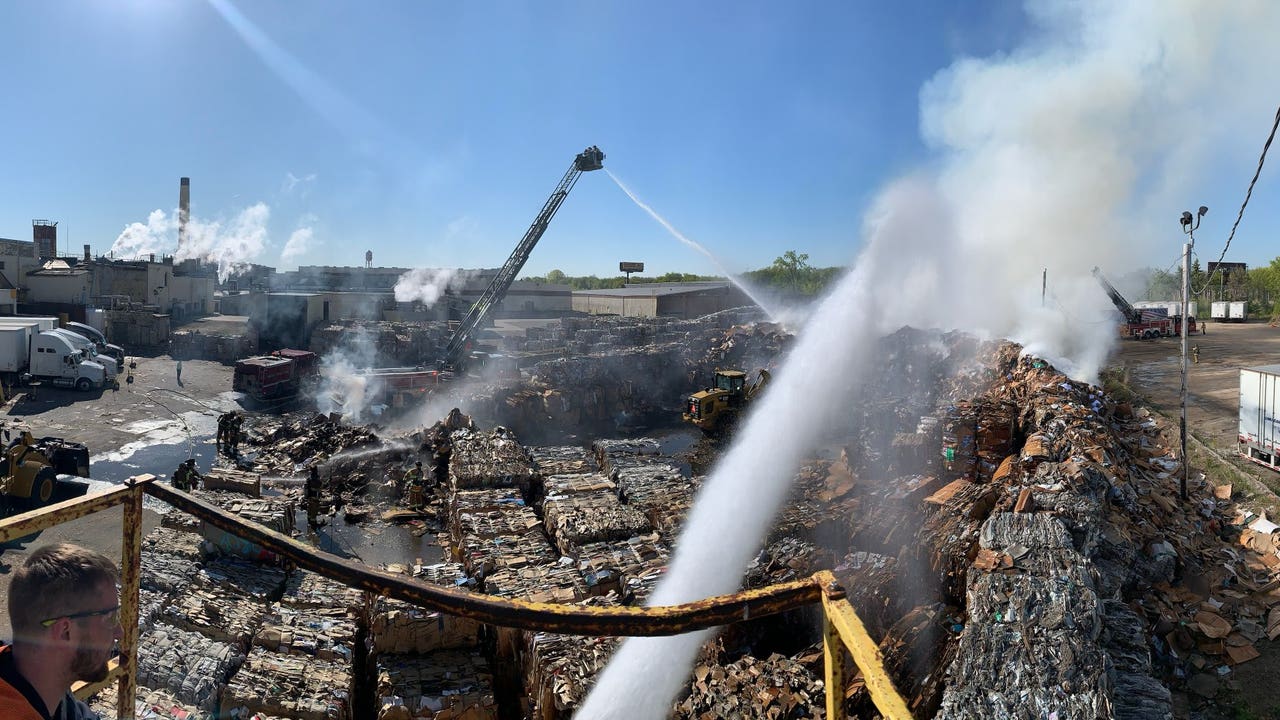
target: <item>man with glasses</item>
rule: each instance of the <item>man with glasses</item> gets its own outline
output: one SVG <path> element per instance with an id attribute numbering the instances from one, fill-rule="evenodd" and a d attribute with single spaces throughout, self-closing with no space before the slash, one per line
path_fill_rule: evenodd
<path id="1" fill-rule="evenodd" d="M 10 619 L 14 636 L 12 645 L 0 647 L 0 718 L 19 720 L 87 720 L 98 717 L 68 691 L 75 681 L 97 682 L 107 678 L 107 664 L 122 633 L 119 621 L 118 571 L 112 561 L 99 553 L 68 543 L 45 545 L 34 551 L 12 578 L 8 596 Z"/>

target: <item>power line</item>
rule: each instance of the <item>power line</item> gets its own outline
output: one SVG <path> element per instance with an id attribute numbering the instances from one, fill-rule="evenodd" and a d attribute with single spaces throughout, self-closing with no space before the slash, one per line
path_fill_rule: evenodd
<path id="1" fill-rule="evenodd" d="M 1248 187 L 1245 197 L 1218 261 L 1215 265 L 1214 275 L 1221 269 L 1221 264 L 1229 247 L 1240 222 L 1244 211 L 1251 197 L 1252 192 L 1262 170 L 1267 153 L 1280 126 L 1280 108 L 1278 106 L 1274 123 L 1269 135 L 1264 144 L 1256 171 Z M 1212 274 L 1206 278 L 1201 288 L 1192 294 L 1197 295 L 1203 292 L 1213 277 Z"/>

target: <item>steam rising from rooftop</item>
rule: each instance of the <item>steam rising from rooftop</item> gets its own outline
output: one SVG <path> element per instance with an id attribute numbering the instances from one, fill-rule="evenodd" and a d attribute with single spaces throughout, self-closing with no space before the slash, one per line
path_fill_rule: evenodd
<path id="1" fill-rule="evenodd" d="M 454 269 L 417 268 L 403 274 L 397 281 L 394 287 L 394 295 L 397 302 L 420 302 L 428 308 L 432 306 L 451 288 L 461 288 L 475 272 Z"/>

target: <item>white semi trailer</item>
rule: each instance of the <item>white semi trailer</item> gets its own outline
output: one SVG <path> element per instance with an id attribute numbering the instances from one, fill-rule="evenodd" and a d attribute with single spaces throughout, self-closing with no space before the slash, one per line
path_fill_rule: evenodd
<path id="1" fill-rule="evenodd" d="M 1241 456 L 1280 472 L 1280 448 L 1276 447 L 1280 432 L 1280 364 L 1240 369 L 1240 377 L 1238 447 Z"/>

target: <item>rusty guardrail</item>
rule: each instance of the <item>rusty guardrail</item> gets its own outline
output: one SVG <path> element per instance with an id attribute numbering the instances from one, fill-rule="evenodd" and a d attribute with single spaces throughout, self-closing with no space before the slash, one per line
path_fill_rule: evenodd
<path id="1" fill-rule="evenodd" d="M 73 692 L 82 700 L 117 680 L 119 718 L 133 720 L 136 682 L 143 493 L 149 494 L 219 529 L 253 543 L 300 567 L 373 594 L 403 600 L 427 609 L 503 627 L 590 636 L 657 636 L 681 634 L 774 614 L 821 602 L 824 610 L 824 646 L 826 657 L 827 717 L 836 720 L 844 717 L 843 650 L 847 648 L 863 675 L 872 698 L 886 720 L 911 720 L 910 713 L 885 671 L 877 643 L 870 638 L 831 572 L 823 571 L 810 578 L 674 606 L 650 607 L 583 607 L 510 600 L 432 585 L 348 561 L 255 523 L 248 522 L 188 494 L 155 482 L 154 475 L 141 475 L 111 489 L 0 520 L 0 542 L 5 542 L 123 504 L 120 621 L 123 627 L 119 658 L 110 661 L 108 677 L 100 682 L 73 686 Z"/>

